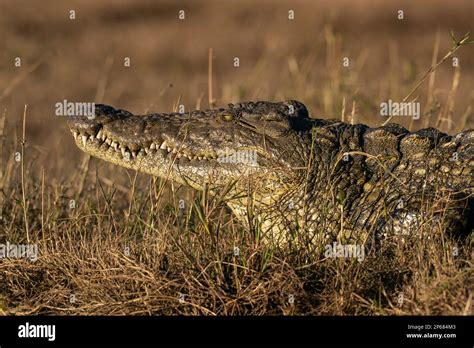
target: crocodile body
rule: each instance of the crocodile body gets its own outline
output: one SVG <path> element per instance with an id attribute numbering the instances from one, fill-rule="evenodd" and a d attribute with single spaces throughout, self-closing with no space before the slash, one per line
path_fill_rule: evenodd
<path id="1" fill-rule="evenodd" d="M 245 225 L 259 227 L 266 237 L 280 243 L 297 241 L 305 245 L 333 241 L 366 243 L 371 236 L 413 233 L 422 224 L 434 226 L 438 220 L 443 220 L 450 233 L 470 232 L 472 201 L 474 182 L 474 129 L 450 136 L 432 128 L 411 132 L 396 124 L 373 128 L 359 124 L 353 125 L 332 120 L 312 119 L 303 103 L 295 101 L 280 102 L 245 102 L 219 109 L 184 113 L 136 115 L 104 105 L 96 105 L 96 118 L 71 117 L 68 122 L 77 144 L 84 151 L 103 160 L 190 186 L 198 190 L 208 187 L 215 192 L 225 190 L 227 203 Z M 429 218 L 425 217 L 428 205 L 436 213 Z"/>

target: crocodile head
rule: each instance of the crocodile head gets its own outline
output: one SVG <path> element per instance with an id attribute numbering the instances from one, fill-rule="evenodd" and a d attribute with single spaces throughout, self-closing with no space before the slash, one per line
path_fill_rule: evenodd
<path id="1" fill-rule="evenodd" d="M 240 103 L 221 109 L 183 113 L 136 115 L 104 105 L 96 105 L 94 118 L 75 116 L 69 118 L 68 123 L 77 145 L 82 150 L 94 156 L 121 166 L 154 175 L 199 189 L 206 186 L 216 191 L 231 184 L 232 188 L 228 194 L 244 197 L 252 196 L 252 202 L 270 205 L 280 196 L 290 191 L 292 187 L 301 183 L 307 160 L 306 146 L 302 146 L 301 134 L 311 128 L 311 120 L 304 105 L 296 100 L 282 103 L 259 102 Z M 245 198 L 240 198 L 240 207 L 246 203 Z"/>

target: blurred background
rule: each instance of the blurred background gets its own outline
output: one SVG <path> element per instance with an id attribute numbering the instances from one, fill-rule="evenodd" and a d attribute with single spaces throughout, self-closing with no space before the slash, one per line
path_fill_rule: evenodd
<path id="1" fill-rule="evenodd" d="M 399 101 L 409 93 L 433 62 L 442 58 L 452 48 L 451 29 L 458 39 L 473 28 L 474 2 L 470 0 L 365 1 L 150 1 L 140 0 L 96 1 L 0 1 L 0 112 L 7 112 L 2 144 L 10 141 L 19 147 L 24 105 L 28 104 L 26 127 L 27 146 L 35 149 L 35 158 L 52 173 L 60 174 L 65 167 L 77 165 L 80 152 L 76 149 L 64 118 L 55 117 L 55 103 L 65 100 L 77 102 L 101 102 L 139 114 L 147 112 L 171 112 L 178 102 L 188 109 L 207 109 L 213 103 L 217 106 L 240 101 L 298 99 L 309 107 L 312 117 L 325 118 L 343 118 L 347 121 L 378 126 L 385 120 L 379 113 L 379 104 L 388 99 Z M 421 103 L 422 116 L 418 122 L 401 117 L 392 120 L 412 129 L 436 125 L 445 131 L 454 132 L 473 125 L 474 91 L 474 45 L 467 45 L 455 53 L 460 67 L 454 68 L 450 57 L 412 96 Z M 209 95 L 209 50 L 212 49 L 212 96 Z M 346 57 L 349 66 L 342 66 Z"/>

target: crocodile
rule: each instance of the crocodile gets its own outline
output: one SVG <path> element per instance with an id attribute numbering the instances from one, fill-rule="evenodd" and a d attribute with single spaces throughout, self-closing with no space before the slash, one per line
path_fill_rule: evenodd
<path id="1" fill-rule="evenodd" d="M 305 104 L 294 100 L 281 102 L 243 102 L 216 109 L 178 113 L 153 113 L 145 115 L 135 115 L 127 111 L 100 104 L 95 105 L 95 117 L 74 116 L 68 117 L 68 124 L 77 145 L 81 150 L 102 160 L 189 186 L 197 190 L 207 189 L 216 194 L 223 192 L 224 200 L 244 226 L 260 233 L 268 240 L 279 244 L 300 243 L 307 246 L 334 241 L 345 243 L 366 243 L 383 238 L 419 233 L 420 228 L 430 231 L 442 221 L 447 232 L 454 236 L 470 234 L 472 230 L 474 171 L 474 130 L 470 129 L 451 136 L 431 127 L 412 132 L 395 123 L 375 128 L 360 124 L 350 124 L 334 120 L 311 118 Z"/>

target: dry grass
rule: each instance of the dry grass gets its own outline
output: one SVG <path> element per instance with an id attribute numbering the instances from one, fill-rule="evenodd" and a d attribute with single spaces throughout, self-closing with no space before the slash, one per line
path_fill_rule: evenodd
<path id="1" fill-rule="evenodd" d="M 261 242 L 258 227 L 247 231 L 217 198 L 101 162 L 78 153 L 62 119 L 53 118 L 54 104 L 65 99 L 84 102 L 92 98 L 139 113 L 151 110 L 171 110 L 179 99 L 190 109 L 208 99 L 217 104 L 253 99 L 299 99 L 309 106 L 314 116 L 341 117 L 351 123 L 364 122 L 376 126 L 386 121 L 378 116 L 378 103 L 389 98 L 399 100 L 408 95 L 426 69 L 451 49 L 450 28 L 460 35 L 472 29 L 472 1 L 436 2 L 431 7 L 421 2 L 369 6 L 364 0 L 349 4 L 328 2 L 255 3 L 184 3 L 187 19 L 178 23 L 174 3 L 120 2 L 97 5 L 79 3 L 42 5 L 41 17 L 36 2 L 0 4 L 0 42 L 7 42 L 0 65 L 0 211 L 0 243 L 37 243 L 40 254 L 38 261 L 0 259 L 0 314 L 202 314 L 206 315 L 349 314 L 472 314 L 474 274 L 471 236 L 462 241 L 451 240 L 438 228 L 424 224 L 424 237 L 409 243 L 398 242 L 367 254 L 363 262 L 340 259 L 326 259 L 314 251 L 278 248 Z M 472 45 L 455 52 L 462 66 L 455 70 L 447 61 L 415 92 L 424 112 L 420 121 L 395 120 L 412 129 L 433 125 L 450 132 L 473 127 L 474 81 L 474 58 Z M 406 10 L 407 20 L 402 25 L 390 16 L 400 7 Z M 23 68 L 15 68 L 9 64 L 15 56 L 22 56 Z M 70 8 L 77 9 L 78 19 L 72 23 L 66 18 Z M 295 9 L 297 21 L 291 23 L 286 19 L 288 8 Z M 352 64 L 347 71 L 338 62 L 348 55 Z M 123 58 L 130 56 L 133 66 L 127 70 L 122 66 Z M 212 87 L 208 86 L 208 63 L 213 69 Z M 241 68 L 235 69 L 232 65 L 235 55 L 241 58 Z M 23 130 L 24 104 L 28 104 L 24 134 Z M 15 152 L 23 153 L 22 162 L 15 161 Z"/>
<path id="2" fill-rule="evenodd" d="M 278 248 L 258 241 L 255 231 L 246 230 L 233 220 L 226 208 L 214 198 L 204 198 L 202 193 L 188 194 L 183 210 L 175 203 L 185 195 L 160 190 L 160 182 L 151 180 L 125 192 L 107 186 L 98 177 L 89 180 L 74 210 L 67 207 L 74 188 L 59 184 L 42 188 L 40 182 L 28 181 L 29 202 L 28 211 L 32 242 L 39 244 L 40 258 L 36 261 L 5 259 L 0 264 L 2 310 L 7 314 L 203 314 L 207 315 L 274 314 L 469 314 L 473 274 L 472 259 L 472 238 L 459 244 L 447 238 L 441 230 L 427 224 L 424 238 L 406 243 L 402 242 L 368 254 L 363 262 L 341 259 L 324 259 L 320 253 Z M 6 236 L 11 243 L 25 242 L 24 224 L 21 206 L 21 194 L 19 189 L 10 191 L 4 211 Z M 404 298 L 402 304 L 397 303 L 401 292 Z M 457 257 L 452 252 L 454 247 L 459 248 Z"/>

